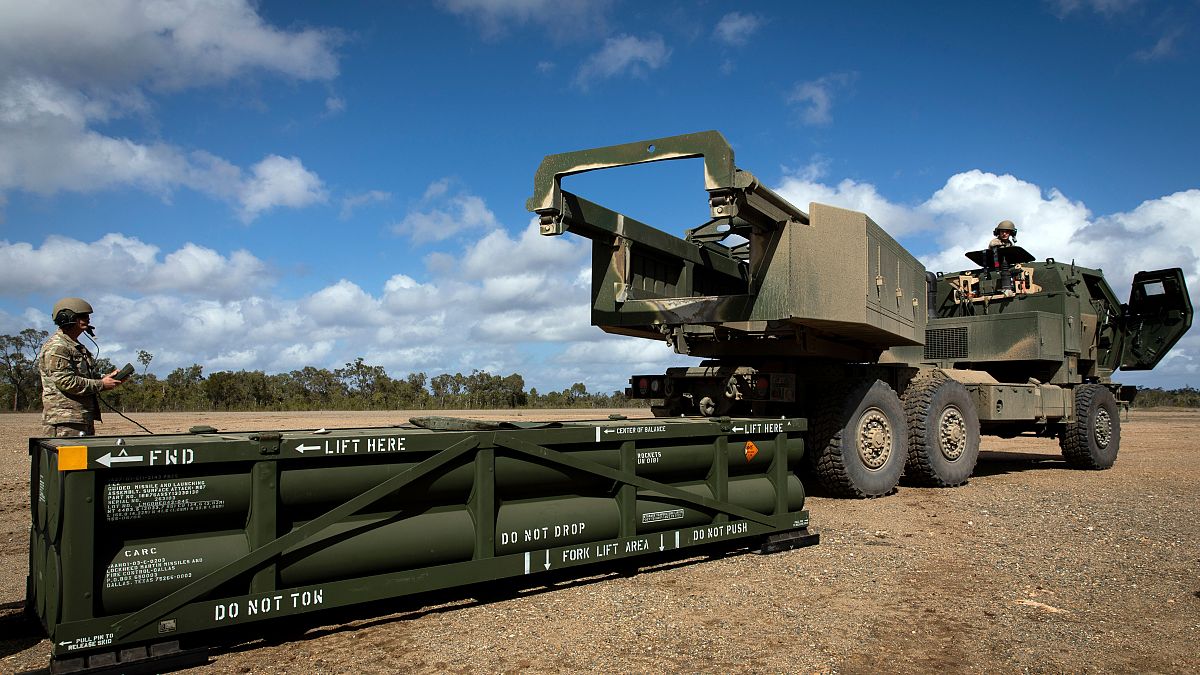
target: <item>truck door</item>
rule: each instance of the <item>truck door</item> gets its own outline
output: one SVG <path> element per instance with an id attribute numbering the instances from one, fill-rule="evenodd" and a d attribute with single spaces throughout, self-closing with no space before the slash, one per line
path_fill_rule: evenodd
<path id="1" fill-rule="evenodd" d="M 1125 306 L 1124 321 L 1126 336 L 1121 357 L 1121 368 L 1125 370 L 1151 370 L 1186 332 L 1192 323 L 1192 307 L 1181 268 L 1172 268 L 1163 270 L 1138 272 L 1134 277 L 1129 303 Z"/>

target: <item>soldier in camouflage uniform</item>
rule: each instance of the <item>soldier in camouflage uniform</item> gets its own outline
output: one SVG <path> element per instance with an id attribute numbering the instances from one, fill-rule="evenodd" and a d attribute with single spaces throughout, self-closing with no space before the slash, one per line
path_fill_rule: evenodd
<path id="1" fill-rule="evenodd" d="M 997 225 L 993 233 L 995 238 L 989 243 L 989 248 L 1012 246 L 1016 240 L 1017 229 L 1014 223 L 1009 220 L 1004 220 Z"/>
<path id="2" fill-rule="evenodd" d="M 993 233 L 995 238 L 989 243 L 987 259 L 991 268 L 999 271 L 1001 287 L 1001 291 L 1005 297 L 1011 297 L 1015 295 L 1011 270 L 997 249 L 1001 249 L 1013 246 L 1016 240 L 1017 228 L 1011 220 L 1003 220 L 995 227 Z"/>
<path id="3" fill-rule="evenodd" d="M 85 331 L 91 334 L 90 317 L 92 306 L 80 298 L 63 298 L 56 303 L 52 313 L 55 323 L 59 328 L 40 349 L 37 358 L 43 393 L 43 435 L 49 437 L 91 436 L 95 434 L 95 422 L 101 419 L 97 393 L 120 386 L 121 381 L 114 378 L 116 370 L 98 379 L 95 372 L 96 362 L 90 351 L 77 340 Z"/>

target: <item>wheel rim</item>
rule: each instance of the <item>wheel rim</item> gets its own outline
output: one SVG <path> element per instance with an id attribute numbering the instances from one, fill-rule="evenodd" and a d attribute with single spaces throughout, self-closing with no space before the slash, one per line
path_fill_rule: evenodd
<path id="1" fill-rule="evenodd" d="M 859 455 L 864 465 L 871 470 L 878 470 L 886 464 L 891 454 L 893 434 L 889 420 L 879 408 L 869 408 L 861 417 L 857 428 L 858 446 Z"/>
<path id="2" fill-rule="evenodd" d="M 957 407 L 949 406 L 941 414 L 938 422 L 939 446 L 942 455 L 949 460 L 954 461 L 961 457 L 967 447 L 967 433 L 966 424 L 961 412 Z"/>
<path id="3" fill-rule="evenodd" d="M 1107 410 L 1101 408 L 1096 411 L 1094 429 L 1095 440 L 1097 445 L 1101 448 L 1106 448 L 1110 441 L 1112 430 L 1112 421 Z"/>

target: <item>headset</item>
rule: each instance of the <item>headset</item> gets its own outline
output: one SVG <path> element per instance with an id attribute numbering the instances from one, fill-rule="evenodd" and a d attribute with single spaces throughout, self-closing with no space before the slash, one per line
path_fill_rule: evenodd
<path id="1" fill-rule="evenodd" d="M 61 327 L 66 327 L 74 323 L 79 315 L 75 312 L 69 309 L 64 308 L 57 313 L 53 319 L 56 326 Z"/>
<path id="2" fill-rule="evenodd" d="M 78 313 L 70 309 L 65 308 L 60 310 L 53 318 L 55 325 L 61 328 L 66 328 L 74 324 L 82 317 L 90 316 L 90 313 Z M 94 337 L 94 326 L 88 325 L 84 330 L 89 336 Z"/>

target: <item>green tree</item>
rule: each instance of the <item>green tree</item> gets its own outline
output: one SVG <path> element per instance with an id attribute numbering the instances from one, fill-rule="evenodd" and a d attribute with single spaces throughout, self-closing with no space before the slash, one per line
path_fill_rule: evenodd
<path id="1" fill-rule="evenodd" d="M 352 407 L 362 409 L 377 409 L 385 407 L 389 394 L 393 393 L 392 381 L 383 367 L 367 365 L 361 356 L 343 368 L 335 370 L 334 374 L 342 383 L 349 396 Z"/>
<path id="2" fill-rule="evenodd" d="M 166 390 L 166 396 L 165 407 L 170 410 L 200 410 L 205 408 L 207 401 L 203 387 L 204 378 L 202 365 L 192 364 L 191 366 L 178 368 L 170 372 L 165 380 Z"/>
<path id="3" fill-rule="evenodd" d="M 139 350 L 137 353 L 137 360 L 143 365 L 143 375 L 146 374 L 148 367 L 154 356 L 153 354 L 145 350 Z"/>
<path id="4" fill-rule="evenodd" d="M 35 408 L 40 398 L 40 377 L 37 369 L 36 358 L 39 347 L 48 337 L 48 332 L 27 327 L 16 336 L 6 335 L 0 336 L 0 373 L 4 383 L 6 398 L 11 397 L 13 411 Z"/>
<path id="5" fill-rule="evenodd" d="M 462 374 L 451 375 L 443 373 L 432 378 L 430 382 L 433 397 L 438 408 L 444 409 L 456 406 L 459 398 L 463 392 L 463 378 Z"/>
<path id="6" fill-rule="evenodd" d="M 345 401 L 346 395 L 345 385 L 334 373 L 326 369 L 319 369 L 309 365 L 300 370 L 290 372 L 291 380 L 286 389 L 289 406 L 293 409 L 309 409 L 322 410 L 335 409 Z"/>

